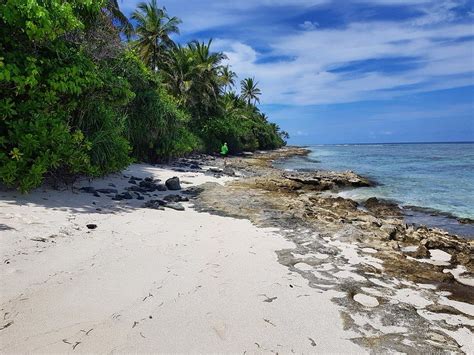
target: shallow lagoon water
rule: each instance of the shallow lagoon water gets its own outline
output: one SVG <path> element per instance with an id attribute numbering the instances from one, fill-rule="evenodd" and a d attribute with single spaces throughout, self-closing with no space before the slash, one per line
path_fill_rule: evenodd
<path id="1" fill-rule="evenodd" d="M 427 143 L 423 144 L 365 144 L 343 145 L 319 145 L 309 146 L 311 153 L 306 157 L 294 157 L 283 162 L 276 164 L 281 168 L 293 170 L 334 170 L 339 171 L 352 170 L 377 182 L 379 186 L 368 188 L 361 188 L 345 191 L 341 195 L 360 201 L 373 196 L 398 202 L 401 206 L 415 206 L 430 209 L 449 214 L 461 218 L 469 218 L 474 219 L 474 143 Z"/>

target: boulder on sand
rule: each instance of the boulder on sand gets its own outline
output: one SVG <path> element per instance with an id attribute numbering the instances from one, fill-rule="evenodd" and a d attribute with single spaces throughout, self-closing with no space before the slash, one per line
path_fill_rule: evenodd
<path id="1" fill-rule="evenodd" d="M 180 181 L 178 177 L 173 177 L 169 179 L 165 182 L 166 187 L 170 190 L 181 190 Z"/>

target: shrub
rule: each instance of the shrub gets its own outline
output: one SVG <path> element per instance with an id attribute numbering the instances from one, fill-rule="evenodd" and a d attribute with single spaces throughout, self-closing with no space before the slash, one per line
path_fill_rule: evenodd
<path id="1" fill-rule="evenodd" d="M 133 52 L 128 51 L 119 67 L 124 69 L 123 74 L 130 83 L 136 96 L 127 107 L 126 132 L 132 147 L 132 153 L 135 158 L 144 161 L 152 161 L 162 160 L 183 155 L 199 148 L 199 140 L 185 127 L 190 118 L 185 112 L 179 109 L 176 100 L 166 92 L 160 83 L 159 76 L 147 69 Z"/>
<path id="2" fill-rule="evenodd" d="M 121 169 L 129 163 L 127 142 L 122 135 L 124 124 L 122 109 L 133 96 L 126 81 L 115 77 L 108 61 L 94 62 L 84 50 L 78 34 L 87 29 L 85 23 L 96 23 L 99 18 L 102 1 L 60 0 L 41 1 L 31 0 L 8 0 L 0 6 L 0 104 L 0 181 L 9 186 L 16 186 L 22 191 L 28 191 L 40 184 L 46 175 L 85 173 L 95 175 Z"/>

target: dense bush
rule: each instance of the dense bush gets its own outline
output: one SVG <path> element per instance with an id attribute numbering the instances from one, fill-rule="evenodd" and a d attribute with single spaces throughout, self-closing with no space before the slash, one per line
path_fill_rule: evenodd
<path id="1" fill-rule="evenodd" d="M 197 149 L 199 145 L 198 139 L 188 130 L 186 125 L 189 120 L 189 115 L 179 109 L 175 98 L 169 95 L 161 85 L 158 74 L 148 69 L 131 50 L 127 52 L 118 67 L 122 68 L 124 77 L 130 82 L 132 89 L 136 96 L 127 107 L 126 134 L 133 148 L 132 154 L 137 159 L 143 161 L 155 161 L 183 155 Z"/>
<path id="2" fill-rule="evenodd" d="M 79 49 L 60 38 L 67 31 L 78 31 L 84 28 L 80 14 L 98 11 L 97 3 L 76 1 L 65 3 L 58 1 L 41 2 L 33 1 L 8 1 L 0 5 L 0 81 L 0 179 L 9 186 L 18 186 L 22 191 L 26 191 L 40 184 L 46 173 L 62 170 L 66 170 L 72 173 L 95 173 L 89 159 L 90 143 L 79 130 L 71 129 L 68 123 L 71 114 L 74 110 L 80 97 L 88 88 L 97 86 L 99 82 L 91 62 Z"/>
<path id="3" fill-rule="evenodd" d="M 260 112 L 257 107 L 247 102 L 244 98 L 232 93 L 224 94 L 219 102 L 220 110 L 220 115 L 216 117 L 210 117 L 198 131 L 200 136 L 205 137 L 206 149 L 211 152 L 217 151 L 223 142 L 227 142 L 231 153 L 237 153 L 243 151 L 249 151 L 279 148 L 285 144 L 286 133 L 280 131 L 279 127 L 275 124 L 268 122 L 266 116 Z"/>
<path id="4" fill-rule="evenodd" d="M 97 45 L 98 40 L 84 41 L 90 34 L 101 28 L 101 35 L 118 36 L 101 12 L 101 1 L 57 1 L 44 2 L 36 1 L 9 1 L 0 7 L 0 49 L 4 55 L 0 60 L 0 113 L 1 117 L 0 128 L 0 179 L 9 186 L 18 186 L 23 192 L 37 186 L 47 174 L 83 174 L 97 175 L 119 170 L 129 164 L 129 145 L 123 134 L 125 126 L 124 107 L 134 96 L 127 81 L 117 76 L 113 69 L 113 60 L 103 55 L 106 45 Z"/>
<path id="5" fill-rule="evenodd" d="M 132 26 L 118 8 L 117 2 L 112 0 L 4 0 L 0 5 L 0 183 L 27 191 L 39 185 L 47 175 L 58 178 L 84 174 L 96 176 L 122 169 L 134 159 L 142 161 L 159 161 L 183 155 L 196 150 L 216 151 L 224 141 L 228 142 L 231 152 L 260 149 L 272 149 L 283 145 L 285 136 L 275 124 L 270 124 L 253 103 L 258 102 L 259 90 L 255 81 L 247 79 L 241 95 L 224 93 L 233 85 L 234 73 L 222 63 L 225 59 L 224 54 L 210 51 L 210 43 L 191 42 L 185 47 L 175 46 L 169 37 L 170 33 L 177 32 L 178 19 L 170 17 L 152 1 L 143 14 L 145 22 L 157 27 L 144 29 L 137 25 L 137 40 L 127 45 L 121 41 L 120 30 L 126 31 L 129 36 Z M 147 67 L 145 58 L 136 57 L 134 50 L 141 54 L 160 51 L 160 62 Z M 156 33 L 156 40 L 143 41 L 143 33 Z M 147 21 L 146 16 L 160 16 L 163 21 Z M 152 46 L 145 52 L 143 45 Z"/>

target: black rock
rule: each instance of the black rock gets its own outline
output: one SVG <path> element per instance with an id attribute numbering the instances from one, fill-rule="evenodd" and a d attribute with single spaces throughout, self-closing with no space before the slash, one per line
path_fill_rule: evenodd
<path id="1" fill-rule="evenodd" d="M 166 191 L 168 190 L 165 184 L 157 184 L 156 186 L 156 190 L 159 191 Z"/>
<path id="2" fill-rule="evenodd" d="M 197 164 L 191 164 L 190 167 L 192 169 L 199 170 L 203 169 Z"/>
<path id="3" fill-rule="evenodd" d="M 208 169 L 209 172 L 217 174 L 222 174 L 223 172 L 223 170 L 219 168 L 214 168 L 212 167 Z"/>
<path id="4" fill-rule="evenodd" d="M 193 197 L 197 196 L 204 191 L 204 189 L 200 187 L 190 187 L 183 191 L 182 193 L 190 196 Z"/>
<path id="5" fill-rule="evenodd" d="M 97 227 L 97 225 L 95 224 L 88 224 L 85 226 L 89 229 L 96 229 Z"/>
<path id="6" fill-rule="evenodd" d="M 126 190 L 136 192 L 145 193 L 149 191 L 145 188 L 144 188 L 137 186 L 129 186 L 131 187 L 127 187 Z"/>
<path id="7" fill-rule="evenodd" d="M 189 198 L 176 194 L 171 194 L 164 197 L 164 200 L 168 202 L 185 202 L 189 201 Z"/>
<path id="8" fill-rule="evenodd" d="M 167 205 L 166 201 L 160 200 L 151 200 L 144 203 L 142 207 L 147 208 L 162 210 L 164 210 L 163 206 Z"/>
<path id="9" fill-rule="evenodd" d="M 222 173 L 229 176 L 235 176 L 235 171 L 231 168 L 227 166 L 225 167 L 224 168 Z"/>
<path id="10" fill-rule="evenodd" d="M 133 197 L 129 192 L 125 192 L 121 194 L 121 197 L 124 199 L 133 199 Z"/>
<path id="11" fill-rule="evenodd" d="M 143 180 L 146 182 L 153 182 L 153 178 L 151 177 L 147 177 Z"/>
<path id="12" fill-rule="evenodd" d="M 81 187 L 79 190 L 86 193 L 95 193 L 96 191 L 94 187 L 89 186 L 87 187 Z"/>
<path id="13" fill-rule="evenodd" d="M 123 196 L 120 194 L 116 194 L 113 198 L 112 196 L 112 200 L 116 201 L 120 201 L 123 200 Z"/>
<path id="14" fill-rule="evenodd" d="M 136 180 L 131 179 L 127 182 L 130 184 L 132 184 L 136 185 L 137 184 Z"/>
<path id="15" fill-rule="evenodd" d="M 118 193 L 118 190 L 116 189 L 108 188 L 105 188 L 101 189 L 97 189 L 96 191 L 100 193 L 106 194 L 113 193 Z"/>
<path id="16" fill-rule="evenodd" d="M 170 190 L 181 190 L 180 181 L 178 177 L 173 177 L 165 181 L 166 187 Z"/>
<path id="17" fill-rule="evenodd" d="M 138 177 L 132 176 L 130 178 L 131 180 L 135 180 L 140 181 L 144 179 Z"/>
<path id="18" fill-rule="evenodd" d="M 144 181 L 140 181 L 139 186 L 143 188 L 147 191 L 151 192 L 156 190 L 156 185 L 153 181 L 145 180 Z"/>
<path id="19" fill-rule="evenodd" d="M 144 200 L 144 197 L 140 195 L 141 196 L 137 196 L 137 200 Z"/>
<path id="20" fill-rule="evenodd" d="M 97 197 L 101 197 L 101 196 L 96 190 L 93 194 L 93 196 Z"/>

